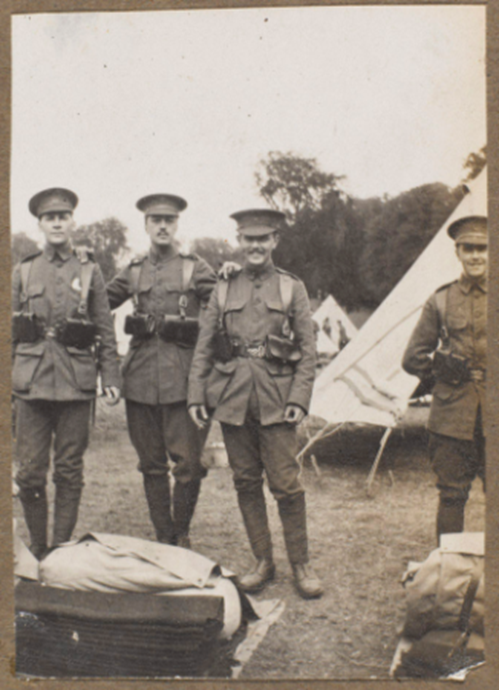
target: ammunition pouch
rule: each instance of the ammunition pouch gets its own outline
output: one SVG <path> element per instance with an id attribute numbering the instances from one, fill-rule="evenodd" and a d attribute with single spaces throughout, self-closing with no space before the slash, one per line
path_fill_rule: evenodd
<path id="1" fill-rule="evenodd" d="M 458 386 L 470 379 L 470 371 L 468 358 L 451 352 L 452 351 L 442 349 L 435 351 L 433 358 L 433 373 L 436 379 L 452 386 Z"/>
<path id="2" fill-rule="evenodd" d="M 12 338 L 14 342 L 34 343 L 43 337 L 43 328 L 35 314 L 31 313 L 16 312 L 13 316 L 12 323 Z"/>
<path id="3" fill-rule="evenodd" d="M 96 339 L 97 333 L 96 325 L 84 317 L 77 318 L 65 318 L 58 323 L 55 328 L 55 337 L 58 342 L 67 347 L 74 347 L 80 349 L 87 349 L 94 345 Z"/>
<path id="4" fill-rule="evenodd" d="M 268 335 L 265 342 L 266 352 L 266 356 L 269 360 L 273 359 L 292 364 L 301 360 L 302 354 L 298 345 L 292 340 L 285 337 L 274 335 Z"/>
<path id="5" fill-rule="evenodd" d="M 165 315 L 157 324 L 157 332 L 163 341 L 187 347 L 194 347 L 198 338 L 199 330 L 199 323 L 197 318 L 169 315 Z"/>
<path id="6" fill-rule="evenodd" d="M 155 319 L 153 315 L 137 313 L 126 316 L 124 327 L 124 332 L 137 338 L 141 339 L 145 339 L 153 335 L 155 331 Z"/>

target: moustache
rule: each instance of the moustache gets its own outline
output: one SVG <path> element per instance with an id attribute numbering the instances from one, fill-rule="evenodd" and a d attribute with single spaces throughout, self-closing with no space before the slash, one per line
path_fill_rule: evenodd
<path id="1" fill-rule="evenodd" d="M 263 255 L 265 254 L 265 250 L 257 248 L 252 249 L 248 250 L 248 254 L 259 254 Z"/>

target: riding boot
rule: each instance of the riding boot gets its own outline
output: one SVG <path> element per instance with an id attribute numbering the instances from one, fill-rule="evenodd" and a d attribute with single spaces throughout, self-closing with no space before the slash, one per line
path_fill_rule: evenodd
<path id="1" fill-rule="evenodd" d="M 162 543 L 173 544 L 174 540 L 174 527 L 172 518 L 170 512 L 170 490 L 169 479 L 167 475 L 148 475 L 144 474 L 143 477 L 145 493 L 148 504 L 150 516 L 156 533 L 157 540 Z"/>
<path id="2" fill-rule="evenodd" d="M 238 501 L 251 548 L 254 555 L 257 560 L 265 559 L 272 563 L 272 548 L 271 537 L 268 522 L 265 499 L 261 485 L 255 490 L 249 491 L 238 491 Z"/>
<path id="3" fill-rule="evenodd" d="M 251 547 L 258 564 L 238 580 L 239 586 L 244 592 L 253 593 L 261 591 L 267 583 L 273 579 L 275 574 L 275 568 L 272 556 L 272 546 L 263 491 L 261 487 L 249 492 L 238 492 L 238 501 Z"/>
<path id="4" fill-rule="evenodd" d="M 291 564 L 304 564 L 308 562 L 308 545 L 306 519 L 305 497 L 303 493 L 278 500 L 278 508 L 283 530 L 286 548 L 289 560 Z"/>
<path id="5" fill-rule="evenodd" d="M 176 541 L 176 545 L 190 549 L 189 530 L 190 524 L 194 513 L 200 490 L 201 480 L 194 480 L 184 483 L 176 481 L 173 494 L 173 506 L 174 526 Z"/>
<path id="6" fill-rule="evenodd" d="M 56 486 L 53 534 L 52 546 L 55 547 L 70 540 L 78 517 L 78 512 L 82 489 L 81 487 L 72 487 L 59 482 Z"/>
<path id="7" fill-rule="evenodd" d="M 31 544 L 30 545 L 30 550 L 37 559 L 41 559 L 47 550 L 47 533 L 48 511 L 46 492 L 44 487 L 40 489 L 20 489 L 19 494 L 25 517 L 25 521 L 29 531 Z"/>
<path id="8" fill-rule="evenodd" d="M 464 525 L 464 520 L 465 502 L 459 498 L 447 498 L 440 496 L 437 517 L 437 543 L 442 534 L 449 533 L 458 533 L 463 531 Z"/>

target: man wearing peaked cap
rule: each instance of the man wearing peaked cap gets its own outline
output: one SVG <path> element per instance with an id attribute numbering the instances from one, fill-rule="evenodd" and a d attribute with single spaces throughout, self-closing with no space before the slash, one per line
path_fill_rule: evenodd
<path id="1" fill-rule="evenodd" d="M 70 190 L 62 188 L 51 188 L 42 191 L 32 197 L 29 202 L 29 210 L 35 217 L 39 218 L 45 214 L 57 212 L 66 212 L 72 214 L 78 203 L 78 198 L 76 194 Z"/>
<path id="2" fill-rule="evenodd" d="M 119 400 L 119 375 L 115 336 L 103 278 L 100 269 L 86 253 L 73 250 L 70 241 L 74 209 L 79 201 L 75 193 L 63 188 L 51 188 L 35 195 L 29 202 L 29 210 L 35 215 L 46 242 L 43 250 L 25 259 L 14 268 L 12 286 L 14 359 L 12 381 L 16 407 L 16 454 L 19 467 L 16 477 L 19 493 L 31 539 L 31 550 L 39 559 L 47 551 L 47 513 L 46 478 L 50 463 L 50 449 L 53 436 L 54 483 L 56 487 L 52 546 L 69 540 L 76 523 L 83 482 L 83 455 L 87 447 L 91 405 L 96 393 L 97 370 L 99 366 L 105 394 L 111 405 Z M 95 345 L 97 338 L 101 341 L 99 364 L 95 357 Z"/>
<path id="3" fill-rule="evenodd" d="M 197 256 L 180 253 L 175 242 L 179 213 L 187 207 L 187 202 L 178 196 L 167 194 L 155 194 L 140 198 L 136 207 L 144 213 L 146 231 L 150 239 L 150 249 L 146 255 L 133 260 L 107 286 L 111 308 L 115 309 L 128 299 L 133 299 L 135 313 L 127 318 L 125 329 L 133 337 L 123 364 L 124 390 L 129 434 L 138 456 L 151 518 L 158 541 L 190 547 L 189 529 L 197 501 L 202 478 L 207 474 L 201 463 L 201 455 L 207 431 L 199 432 L 187 413 L 187 379 L 198 330 L 198 324 L 216 281 L 215 273 L 203 259 Z M 168 459 L 172 461 L 175 482 L 172 502 L 168 469 Z"/>
<path id="4" fill-rule="evenodd" d="M 246 592 L 258 592 L 274 577 L 275 570 L 263 486 L 264 470 L 271 490 L 277 502 L 288 554 L 298 592 L 304 599 L 322 596 L 322 585 L 309 564 L 304 491 L 299 479 L 299 468 L 296 458 L 297 448 L 296 427 L 306 415 L 314 382 L 315 346 L 312 322 L 306 289 L 299 279 L 275 267 L 272 261 L 272 253 L 278 243 L 277 230 L 285 218 L 281 212 L 265 209 L 252 209 L 232 214 L 238 225 L 239 240 L 244 256 L 243 268 L 239 274 L 219 283 L 211 298 L 195 351 L 189 382 L 189 413 L 198 426 L 204 428 L 210 415 L 221 423 L 240 508 L 252 551 L 257 563 L 255 568 L 240 579 L 240 585 Z"/>
<path id="5" fill-rule="evenodd" d="M 430 432 L 429 451 L 439 490 L 439 504 L 437 518 L 437 537 L 444 533 L 462 532 L 464 525 L 464 512 L 472 482 L 478 474 L 485 488 L 485 447 L 484 430 L 487 366 L 486 362 L 487 288 L 487 219 L 483 216 L 465 216 L 452 223 L 447 232 L 455 242 L 456 252 L 463 269 L 461 277 L 454 282 L 441 287 L 428 300 L 407 347 L 403 360 L 403 368 L 411 374 L 417 375 L 433 393 L 428 426 Z"/>

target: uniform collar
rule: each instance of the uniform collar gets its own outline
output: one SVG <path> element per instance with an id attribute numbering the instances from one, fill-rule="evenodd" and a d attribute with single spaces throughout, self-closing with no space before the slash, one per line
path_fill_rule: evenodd
<path id="1" fill-rule="evenodd" d="M 481 290 L 482 292 L 487 293 L 487 282 L 486 277 L 482 277 L 482 278 L 478 280 L 474 280 L 464 274 L 462 274 L 459 280 L 458 284 L 460 288 L 465 294 L 469 294 L 470 291 L 475 287 Z"/>
<path id="2" fill-rule="evenodd" d="M 44 253 L 48 260 L 52 262 L 57 258 L 61 259 L 63 261 L 67 261 L 73 254 L 73 248 L 70 242 L 68 242 L 63 245 L 58 247 L 48 244 L 44 247 Z"/>
<path id="3" fill-rule="evenodd" d="M 162 253 L 158 252 L 154 245 L 151 245 L 149 252 L 149 258 L 152 264 L 163 263 L 170 260 L 178 255 L 178 248 L 173 245 L 170 245 L 168 252 Z"/>
<path id="4" fill-rule="evenodd" d="M 276 270 L 274 265 L 272 261 L 261 267 L 256 268 L 252 268 L 250 265 L 246 264 L 243 269 L 244 272 L 250 280 L 261 279 L 265 279 L 269 277 L 274 274 Z"/>

